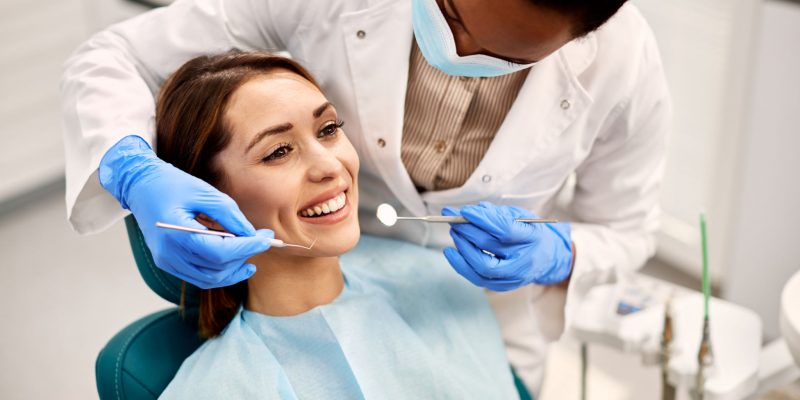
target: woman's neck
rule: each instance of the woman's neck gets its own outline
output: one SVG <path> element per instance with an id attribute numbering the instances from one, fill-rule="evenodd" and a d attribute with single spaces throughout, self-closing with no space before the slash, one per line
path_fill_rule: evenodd
<path id="1" fill-rule="evenodd" d="M 331 303 L 341 292 L 344 286 L 344 281 L 337 257 L 310 257 L 282 256 L 275 254 L 264 253 L 249 260 L 256 265 L 257 271 L 248 281 L 248 296 L 246 304 L 247 309 L 264 314 L 274 316 L 288 316 L 300 314 L 317 306 Z"/>

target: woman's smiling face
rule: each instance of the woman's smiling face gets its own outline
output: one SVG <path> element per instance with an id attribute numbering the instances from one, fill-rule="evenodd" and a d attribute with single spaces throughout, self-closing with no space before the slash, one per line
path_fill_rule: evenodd
<path id="1" fill-rule="evenodd" d="M 224 112 L 224 120 L 231 137 L 230 144 L 212 160 L 224 176 L 219 188 L 235 200 L 244 214 L 257 229 L 266 228 L 275 231 L 275 237 L 286 242 L 307 245 L 316 241 L 311 251 L 287 248 L 269 250 L 314 257 L 337 256 L 351 249 L 359 239 L 357 178 L 359 167 L 358 156 L 342 130 L 335 108 L 314 85 L 299 75 L 288 70 L 278 69 L 248 80 L 233 93 Z"/>

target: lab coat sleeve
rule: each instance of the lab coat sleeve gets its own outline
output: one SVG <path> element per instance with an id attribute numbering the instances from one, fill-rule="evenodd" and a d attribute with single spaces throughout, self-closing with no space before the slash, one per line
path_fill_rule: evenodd
<path id="1" fill-rule="evenodd" d="M 100 186 L 97 174 L 98 165 L 105 152 L 125 135 L 138 135 L 154 145 L 154 96 L 163 81 L 183 63 L 196 56 L 223 52 L 235 48 L 245 50 L 258 49 L 276 51 L 286 49 L 286 42 L 301 19 L 302 8 L 295 1 L 241 0 L 180 0 L 167 7 L 160 8 L 115 25 L 93 36 L 78 48 L 65 64 L 61 87 L 66 166 L 66 198 L 68 218 L 74 230 L 80 233 L 93 233 L 105 229 L 127 213 L 111 195 Z"/>
<path id="2" fill-rule="evenodd" d="M 648 30 L 643 43 L 642 58 L 630 97 L 616 106 L 599 132 L 590 154 L 576 171 L 576 185 L 569 212 L 574 219 L 572 237 L 576 250 L 573 272 L 567 290 L 564 316 L 567 329 L 571 323 L 571 316 L 589 290 L 599 284 L 614 282 L 621 272 L 630 272 L 642 266 L 655 252 L 655 234 L 659 224 L 660 189 L 667 150 L 667 140 L 671 117 L 671 102 L 659 55 L 652 33 Z"/>

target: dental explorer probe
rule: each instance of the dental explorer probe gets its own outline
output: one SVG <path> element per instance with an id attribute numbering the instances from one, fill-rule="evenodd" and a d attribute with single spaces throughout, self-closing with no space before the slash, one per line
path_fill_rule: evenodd
<path id="1" fill-rule="evenodd" d="M 376 212 L 378 220 L 386 226 L 392 226 L 399 220 L 416 220 L 434 223 L 454 223 L 458 224 L 465 223 L 470 223 L 467 219 L 461 216 L 434 216 L 412 217 L 398 217 L 395 209 L 390 205 L 385 203 L 379 205 Z M 516 218 L 513 220 L 526 223 L 556 223 L 560 221 L 554 219 L 527 218 Z"/>
<path id="2" fill-rule="evenodd" d="M 176 225 L 159 222 L 155 222 L 156 227 L 188 232 L 227 237 L 235 237 L 237 236 L 230 233 L 211 230 L 198 229 Z M 296 244 L 290 244 L 278 239 L 268 239 L 271 243 L 271 247 L 281 248 L 288 247 L 295 247 L 310 250 L 316 242 L 316 238 L 308 247 Z"/>

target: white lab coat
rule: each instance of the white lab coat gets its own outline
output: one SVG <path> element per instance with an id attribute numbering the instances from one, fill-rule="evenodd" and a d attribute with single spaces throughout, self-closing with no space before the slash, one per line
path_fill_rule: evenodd
<path id="1" fill-rule="evenodd" d="M 410 0 L 213 0 L 181 1 L 129 20 L 91 37 L 67 62 L 63 81 L 68 215 L 74 230 L 83 233 L 102 231 L 127 213 L 99 184 L 96 171 L 103 153 L 123 136 L 137 133 L 153 143 L 154 94 L 165 78 L 191 57 L 237 48 L 245 50 L 286 50 L 312 72 L 346 123 L 345 131 L 361 157 L 361 224 L 364 232 L 402 238 L 430 246 L 450 245 L 447 226 L 404 223 L 390 229 L 381 226 L 371 213 L 380 202 L 393 203 L 401 215 L 438 214 L 444 205 L 459 206 L 485 200 L 524 207 L 546 216 L 554 215 L 557 195 L 573 175 L 575 186 L 569 209 L 576 252 L 574 270 L 567 289 L 532 285 L 509 293 L 494 294 L 491 299 L 502 328 L 510 360 L 523 380 L 537 391 L 548 342 L 559 338 L 574 308 L 591 286 L 614 279 L 615 270 L 637 268 L 654 252 L 653 234 L 657 227 L 659 189 L 665 154 L 670 109 L 669 97 L 653 35 L 634 5 L 627 5 L 599 31 L 572 42 L 534 66 L 482 162 L 462 187 L 419 195 L 399 158 L 412 33 Z"/>

